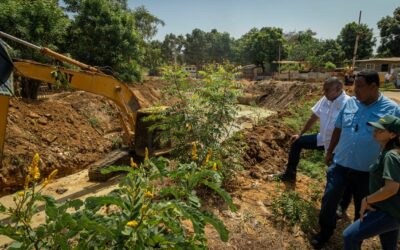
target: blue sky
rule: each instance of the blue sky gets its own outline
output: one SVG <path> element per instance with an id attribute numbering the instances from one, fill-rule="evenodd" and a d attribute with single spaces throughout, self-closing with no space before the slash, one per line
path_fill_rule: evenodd
<path id="1" fill-rule="evenodd" d="M 375 36 L 379 39 L 379 31 L 376 24 L 383 16 L 392 15 L 395 8 L 400 6 L 400 0 L 246 0 L 142 0 L 128 0 L 129 7 L 134 8 L 143 5 L 153 14 L 165 22 L 165 27 L 160 27 L 156 39 L 162 40 L 167 33 L 182 34 L 190 33 L 195 28 L 199 28 L 205 31 L 209 31 L 214 28 L 221 32 L 225 31 L 230 33 L 233 37 L 238 38 L 254 27 L 260 28 L 266 26 L 273 26 L 283 28 L 284 32 L 305 30 L 309 28 L 316 32 L 318 38 L 336 38 L 343 26 L 350 22 L 358 20 L 359 11 L 362 10 L 362 22 L 373 28 Z"/>

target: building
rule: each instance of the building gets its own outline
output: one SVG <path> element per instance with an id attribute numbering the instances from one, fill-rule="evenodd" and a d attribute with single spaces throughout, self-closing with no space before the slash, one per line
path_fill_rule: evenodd
<path id="1" fill-rule="evenodd" d="M 374 58 L 362 60 L 357 60 L 356 63 L 356 67 L 361 70 L 374 70 L 379 72 L 383 72 L 388 73 L 386 72 L 392 73 L 394 69 L 400 68 L 400 57 L 393 57 L 389 58 Z"/>
<path id="2" fill-rule="evenodd" d="M 191 78 L 196 78 L 197 76 L 197 69 L 196 65 L 187 65 L 183 67 L 183 71 L 188 72 Z"/>
<path id="3" fill-rule="evenodd" d="M 400 57 L 391 57 L 387 58 L 374 58 L 362 60 L 358 60 L 356 61 L 356 65 L 357 71 L 368 70 L 374 70 L 378 72 L 380 77 L 380 83 L 386 82 L 385 81 L 385 76 L 387 73 L 391 74 L 392 80 L 396 81 L 399 73 L 400 73 Z"/>

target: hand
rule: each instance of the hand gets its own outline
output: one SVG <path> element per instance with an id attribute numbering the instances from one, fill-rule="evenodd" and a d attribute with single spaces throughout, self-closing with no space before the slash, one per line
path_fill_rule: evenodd
<path id="1" fill-rule="evenodd" d="M 294 134 L 291 138 L 292 143 L 293 142 L 300 138 L 301 135 L 297 134 L 295 136 Z"/>
<path id="2" fill-rule="evenodd" d="M 368 204 L 367 203 L 367 199 L 365 198 L 363 198 L 361 202 L 360 215 L 360 220 L 362 223 L 364 215 L 364 213 L 367 211 L 365 210 L 374 211 L 376 210 L 373 208 Z"/>
<path id="3" fill-rule="evenodd" d="M 333 156 L 332 152 L 328 152 L 330 151 L 326 152 L 325 159 L 326 166 L 327 164 L 328 166 L 332 163 L 333 157 Z"/>

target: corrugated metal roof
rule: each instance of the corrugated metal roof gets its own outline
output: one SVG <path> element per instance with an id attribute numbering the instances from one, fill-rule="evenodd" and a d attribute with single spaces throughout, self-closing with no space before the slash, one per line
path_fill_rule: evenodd
<path id="1" fill-rule="evenodd" d="M 400 63 L 400 57 L 390 57 L 386 58 L 373 58 L 360 60 L 356 60 L 356 62 L 389 62 L 398 63 L 396 62 Z"/>

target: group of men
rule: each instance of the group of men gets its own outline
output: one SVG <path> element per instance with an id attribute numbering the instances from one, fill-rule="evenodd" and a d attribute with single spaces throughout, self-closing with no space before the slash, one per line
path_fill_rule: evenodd
<path id="1" fill-rule="evenodd" d="M 344 92 L 342 82 L 337 78 L 330 78 L 325 81 L 323 87 L 324 95 L 312 108 L 312 114 L 299 135 L 295 135 L 290 151 L 286 171 L 277 177 L 283 181 L 295 183 L 296 179 L 297 167 L 302 149 L 325 150 L 325 163 L 329 166 L 327 172 L 327 181 L 322 200 L 319 218 L 320 230 L 312 239 L 312 244 L 317 248 L 322 247 L 331 237 L 336 227 L 337 213 L 338 208 L 345 210 L 353 197 L 355 211 L 354 220 L 358 220 L 362 199 L 369 194 L 369 166 L 379 157 L 380 147 L 373 137 L 373 128 L 366 123 L 370 121 L 375 121 L 386 115 L 392 115 L 400 117 L 400 110 L 398 105 L 379 92 L 379 74 L 374 71 L 362 71 L 357 75 L 354 85 L 355 96 L 350 97 Z M 319 134 L 304 135 L 318 119 L 320 120 Z"/>

